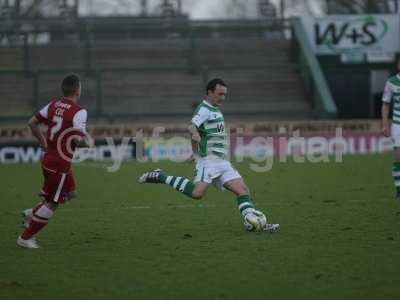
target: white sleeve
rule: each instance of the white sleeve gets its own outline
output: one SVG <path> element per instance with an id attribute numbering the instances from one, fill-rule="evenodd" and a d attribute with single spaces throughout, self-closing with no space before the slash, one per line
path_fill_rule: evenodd
<path id="1" fill-rule="evenodd" d="M 196 127 L 199 127 L 209 118 L 210 112 L 207 108 L 203 107 L 201 107 L 198 111 L 193 117 L 191 121 Z"/>
<path id="2" fill-rule="evenodd" d="M 382 101 L 386 103 L 390 103 L 392 99 L 393 92 L 392 88 L 392 84 L 389 82 L 387 82 L 385 86 L 382 98 Z"/>
<path id="3" fill-rule="evenodd" d="M 81 109 L 74 115 L 73 120 L 73 127 L 77 129 L 79 129 L 84 132 L 86 132 L 87 113 L 88 112 L 84 109 Z"/>
<path id="4" fill-rule="evenodd" d="M 48 104 L 39 111 L 40 116 L 46 119 L 48 119 L 48 110 L 50 103 Z"/>

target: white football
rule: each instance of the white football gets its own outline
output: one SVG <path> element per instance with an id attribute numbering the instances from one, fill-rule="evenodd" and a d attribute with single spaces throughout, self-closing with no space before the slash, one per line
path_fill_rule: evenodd
<path id="1" fill-rule="evenodd" d="M 256 210 L 252 210 L 251 212 L 247 213 L 244 217 L 244 224 L 246 228 L 246 230 L 251 231 L 262 231 L 265 226 L 266 226 L 267 222 L 266 216 L 261 212 Z"/>

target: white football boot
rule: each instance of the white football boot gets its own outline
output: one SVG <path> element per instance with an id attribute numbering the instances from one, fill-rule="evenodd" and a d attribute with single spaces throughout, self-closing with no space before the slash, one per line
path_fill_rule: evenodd
<path id="1" fill-rule="evenodd" d="M 262 231 L 266 232 L 270 232 L 271 233 L 275 232 L 279 230 L 280 226 L 279 224 L 270 224 L 268 223 L 263 227 Z"/>
<path id="2" fill-rule="evenodd" d="M 161 183 L 160 179 L 160 175 L 162 175 L 162 170 L 160 169 L 155 169 L 155 170 L 144 173 L 138 180 L 139 183 Z"/>
<path id="3" fill-rule="evenodd" d="M 17 240 L 17 245 L 21 246 L 22 247 L 32 249 L 36 249 L 40 248 L 40 247 L 37 242 L 36 239 L 32 238 L 28 240 L 25 240 L 20 237 L 22 236 L 19 236 Z"/>

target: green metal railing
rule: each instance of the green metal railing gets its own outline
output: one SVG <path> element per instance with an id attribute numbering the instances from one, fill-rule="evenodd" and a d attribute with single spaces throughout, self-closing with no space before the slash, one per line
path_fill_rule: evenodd
<path id="1" fill-rule="evenodd" d="M 47 69 L 39 69 L 34 71 L 16 70 L 0 70 L 0 80 L 4 80 L 8 76 L 12 76 L 16 75 L 22 77 L 31 81 L 33 87 L 31 103 L 33 110 L 39 110 L 44 103 L 41 103 L 40 95 L 42 91 L 41 78 L 46 75 L 65 75 L 72 72 L 79 74 L 83 81 L 89 80 L 94 81 L 95 85 L 94 96 L 91 105 L 93 106 L 90 112 L 91 116 L 96 117 L 110 117 L 103 110 L 103 75 L 106 73 L 127 73 L 150 72 L 164 72 L 173 71 L 188 72 L 190 71 L 187 66 L 182 67 L 170 66 L 148 66 L 150 67 L 126 68 L 97 68 L 95 69 L 79 68 Z M 30 116 L 18 115 L 13 116 L 0 116 L 0 120 L 4 121 L 26 119 Z M 207 75 L 207 68 L 197 68 L 201 74 L 196 75 L 203 79 L 203 84 L 206 85 Z M 85 86 L 83 90 L 87 90 Z M 125 112 L 124 116 L 128 116 Z M 116 115 L 117 118 L 120 115 Z"/>
<path id="2" fill-rule="evenodd" d="M 282 32 L 289 28 L 287 20 L 281 20 L 280 24 L 275 23 L 272 25 L 267 23 L 256 21 L 216 21 L 194 22 L 184 25 L 180 24 L 166 27 L 161 30 L 164 34 L 179 33 L 180 40 L 185 42 L 181 44 L 186 50 L 186 60 L 184 64 L 180 65 L 155 66 L 119 68 L 98 68 L 93 62 L 93 55 L 92 50 L 96 42 L 96 38 L 93 38 L 91 24 L 82 26 L 72 32 L 81 38 L 73 44 L 82 48 L 80 55 L 81 66 L 77 68 L 62 68 L 52 69 L 34 68 L 32 61 L 31 48 L 37 46 L 28 37 L 33 34 L 40 33 L 37 28 L 33 31 L 21 32 L 22 61 L 18 70 L 0 70 L 0 81 L 7 75 L 17 74 L 25 77 L 25 79 L 32 80 L 33 90 L 32 100 L 31 104 L 34 109 L 38 109 L 42 105 L 40 97 L 43 88 L 42 83 L 42 76 L 50 74 L 65 74 L 71 72 L 79 73 L 83 79 L 89 79 L 95 86 L 91 103 L 95 103 L 91 110 L 93 116 L 98 117 L 106 116 L 103 110 L 103 77 L 106 72 L 159 72 L 178 71 L 185 72 L 194 76 L 199 76 L 204 85 L 208 81 L 211 70 L 209 66 L 202 65 L 198 58 L 198 48 L 197 41 L 199 37 L 211 37 L 213 33 L 217 32 L 222 36 L 226 36 L 230 37 L 236 34 L 243 36 L 250 36 L 262 39 L 265 37 L 266 32 Z M 129 35 L 131 29 L 136 33 L 138 29 L 132 25 L 121 29 Z M 1 119 L 19 119 L 27 117 L 25 116 L 12 116 L 4 118 L 2 115 Z M 156 27 L 148 29 L 155 34 L 159 34 L 161 28 Z M 54 44 L 62 45 L 65 41 L 58 41 Z M 251 69 L 263 69 L 262 65 L 258 68 L 253 66 Z M 244 69 L 246 67 L 237 67 L 236 70 Z M 135 38 L 131 38 L 130 42 L 134 42 Z M 61 34 L 62 32 L 54 31 Z"/>
<path id="3" fill-rule="evenodd" d="M 186 48 L 187 67 L 192 72 L 200 72 L 201 67 L 198 63 L 197 56 L 197 38 L 202 37 L 211 37 L 215 34 L 222 37 L 239 35 L 263 38 L 266 32 L 282 32 L 290 27 L 289 20 L 284 19 L 262 20 L 224 20 L 202 21 L 190 21 L 184 18 L 180 19 L 129 18 L 81 18 L 78 22 L 71 24 L 66 23 L 61 20 L 48 18 L 40 20 L 21 20 L 12 26 L 8 23 L 0 20 L 0 37 L 13 41 L 10 45 L 20 47 L 23 51 L 23 71 L 32 71 L 31 47 L 39 46 L 37 38 L 42 34 L 48 34 L 53 45 L 72 45 L 83 48 L 82 67 L 90 72 L 93 67 L 93 44 L 104 39 L 104 35 L 116 35 L 114 42 L 127 41 L 134 42 L 136 38 L 143 38 L 154 37 L 167 40 L 175 35 L 187 43 Z M 25 23 L 30 25 L 25 29 L 21 28 Z"/>
<path id="4" fill-rule="evenodd" d="M 292 18 L 292 35 L 293 55 L 299 65 L 300 70 L 306 89 L 312 100 L 313 112 L 314 117 L 320 119 L 332 119 L 337 118 L 338 113 L 336 105 L 332 96 L 324 74 L 309 42 L 304 26 L 299 18 Z"/>

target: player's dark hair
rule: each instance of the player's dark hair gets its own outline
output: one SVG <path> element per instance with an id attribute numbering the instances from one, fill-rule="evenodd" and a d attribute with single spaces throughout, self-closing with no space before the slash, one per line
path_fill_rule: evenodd
<path id="1" fill-rule="evenodd" d="M 70 74 L 64 78 L 61 85 L 62 92 L 63 96 L 67 97 L 69 96 L 73 96 L 79 88 L 80 86 L 80 79 L 78 75 L 74 74 Z"/>
<path id="2" fill-rule="evenodd" d="M 207 83 L 206 92 L 207 96 L 209 91 L 214 92 L 216 88 L 217 85 L 221 85 L 222 86 L 227 87 L 226 83 L 221 79 L 219 78 L 215 78 L 211 80 Z"/>

